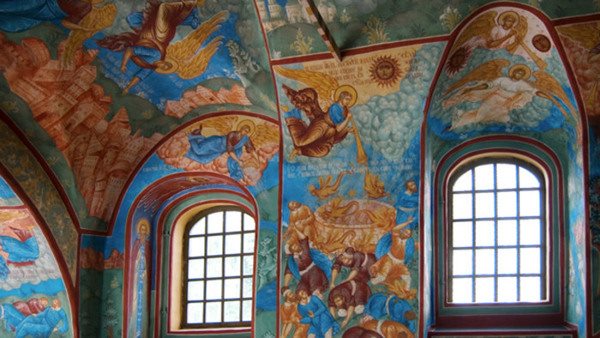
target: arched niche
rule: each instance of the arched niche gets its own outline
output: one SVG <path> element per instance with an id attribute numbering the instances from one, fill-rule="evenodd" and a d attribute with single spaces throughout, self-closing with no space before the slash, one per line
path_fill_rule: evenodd
<path id="1" fill-rule="evenodd" d="M 438 172 L 440 160 L 452 149 L 482 137 L 503 141 L 521 137 L 535 140 L 555 153 L 565 173 L 559 184 L 564 188 L 567 208 L 563 220 L 566 231 L 562 239 L 568 248 L 561 278 L 565 278 L 568 291 L 560 312 L 563 321 L 573 323 L 581 335 L 585 335 L 589 328 L 583 315 L 587 306 L 586 295 L 586 274 L 577 274 L 572 271 L 588 271 L 584 268 L 587 258 L 586 200 L 584 191 L 587 168 L 587 128 L 581 99 L 563 49 L 553 24 L 544 14 L 529 6 L 512 3 L 493 3 L 479 8 L 459 25 L 452 34 L 430 91 L 423 128 L 423 160 L 424 194 L 440 194 L 433 182 L 433 177 Z M 425 233 L 432 233 L 434 203 L 425 199 L 424 208 Z M 435 320 L 436 306 L 424 308 L 427 325 Z M 428 250 L 424 250 L 425 261 L 433 262 Z M 432 247 L 434 243 L 426 241 L 426 247 Z M 435 273 L 432 267 L 426 274 Z M 433 290 L 430 282 L 426 287 Z"/>

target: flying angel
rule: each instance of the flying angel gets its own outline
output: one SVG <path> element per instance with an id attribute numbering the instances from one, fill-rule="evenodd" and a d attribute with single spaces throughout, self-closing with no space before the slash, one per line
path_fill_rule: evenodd
<path id="1" fill-rule="evenodd" d="M 209 36 L 216 31 L 227 18 L 227 11 L 221 11 L 200 25 L 197 7 L 203 4 L 204 0 L 183 0 L 159 3 L 154 0 L 149 0 L 143 13 L 135 12 L 126 19 L 135 32 L 126 32 L 116 35 L 108 36 L 98 41 L 100 46 L 116 51 L 124 51 L 120 71 L 125 72 L 131 67 L 134 71 L 134 76 L 122 91 L 125 93 L 153 72 L 165 74 L 175 73 L 183 79 L 189 79 L 199 76 L 204 73 L 211 59 L 221 44 L 221 37 L 217 37 L 207 42 Z M 181 40 L 171 44 L 176 32 L 176 28 L 181 25 L 188 25 L 195 29 Z"/>
<path id="2" fill-rule="evenodd" d="M 252 181 L 249 177 L 259 175 L 264 164 L 259 156 L 260 148 L 270 144 L 278 144 L 278 132 L 273 128 L 269 128 L 266 124 L 256 123 L 250 119 L 243 119 L 236 117 L 223 117 L 221 118 L 207 119 L 199 125 L 194 126 L 188 135 L 189 148 L 185 156 L 190 159 L 203 164 L 211 163 L 223 154 L 227 154 L 226 164 L 230 177 L 238 181 Z"/>
<path id="3" fill-rule="evenodd" d="M 469 111 L 461 112 L 453 118 L 450 130 L 474 123 L 508 123 L 510 119 L 509 115 L 511 111 L 525 106 L 536 96 L 549 100 L 560 110 L 566 119 L 576 120 L 575 109 L 568 97 L 556 79 L 544 71 L 536 71 L 532 73 L 530 68 L 523 64 L 514 65 L 509 68 L 507 75 L 503 75 L 504 71 L 511 63 L 505 59 L 495 59 L 481 65 L 450 86 L 444 94 L 449 97 L 442 102 L 442 106 L 446 109 L 464 102 L 481 102 L 478 107 Z M 531 80 L 532 76 L 536 79 Z"/>
<path id="4" fill-rule="evenodd" d="M 527 18 L 512 10 L 508 10 L 499 14 L 495 11 L 489 11 L 484 13 L 476 18 L 464 28 L 451 49 L 449 61 L 446 68 L 449 73 L 455 73 L 465 65 L 468 57 L 473 49 L 477 48 L 498 49 L 504 49 L 511 54 L 519 54 L 534 61 L 539 68 L 543 69 L 547 66 L 546 62 L 529 47 L 525 42 L 525 37 L 528 31 L 528 25 Z"/>
<path id="5" fill-rule="evenodd" d="M 336 79 L 326 74 L 317 72 L 276 67 L 277 74 L 304 83 L 310 87 L 299 90 L 295 90 L 283 84 L 283 91 L 296 108 L 286 113 L 285 119 L 294 147 L 290 157 L 292 159 L 299 155 L 311 157 L 323 157 L 329 154 L 334 145 L 344 140 L 349 132 L 353 132 L 357 143 L 357 161 L 362 164 L 367 164 L 367 158 L 363 148 L 361 140 L 349 109 L 357 102 L 357 92 L 351 85 L 339 85 Z M 308 126 L 302 115 L 302 111 L 308 119 Z M 326 112 L 320 107 L 328 107 Z"/>

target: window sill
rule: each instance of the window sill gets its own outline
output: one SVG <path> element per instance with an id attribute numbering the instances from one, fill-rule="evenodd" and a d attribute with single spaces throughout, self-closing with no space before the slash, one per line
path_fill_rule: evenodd
<path id="1" fill-rule="evenodd" d="M 430 327 L 427 333 L 427 337 L 435 337 L 458 336 L 462 335 L 467 336 L 493 336 L 504 337 L 508 335 L 525 335 L 530 336 L 545 335 L 557 335 L 576 338 L 578 336 L 576 327 L 566 324 L 565 325 L 545 326 L 519 327 L 509 328 L 511 327 L 499 328 L 473 328 L 463 327 L 459 328 L 437 327 Z"/>

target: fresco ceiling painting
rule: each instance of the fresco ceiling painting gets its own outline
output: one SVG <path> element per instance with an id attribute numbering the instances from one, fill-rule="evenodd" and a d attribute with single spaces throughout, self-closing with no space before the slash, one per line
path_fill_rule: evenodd
<path id="1" fill-rule="evenodd" d="M 600 2 L 593 0 L 523 0 L 511 2 L 472 1 L 352 0 L 7 0 L 0 3 L 0 319 L 0 336 L 24 336 L 175 337 L 187 334 L 219 334 L 204 328 L 180 328 L 172 282 L 178 262 L 171 253 L 181 251 L 183 224 L 204 208 L 220 204 L 239 207 L 257 220 L 252 329 L 227 329 L 220 335 L 267 337 L 424 337 L 436 317 L 434 241 L 438 166 L 460 148 L 482 151 L 487 144 L 540 144 L 555 156 L 562 175 L 559 179 L 565 194 L 560 244 L 565 253 L 559 273 L 567 290 L 559 310 L 566 336 L 600 334 L 600 174 Z M 44 326 L 34 322 L 41 315 L 47 318 Z"/>

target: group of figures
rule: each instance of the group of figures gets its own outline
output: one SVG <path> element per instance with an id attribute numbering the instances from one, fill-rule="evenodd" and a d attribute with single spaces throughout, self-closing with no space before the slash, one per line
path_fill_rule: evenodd
<path id="1" fill-rule="evenodd" d="M 0 305 L 0 320 L 4 320 L 4 329 L 8 332 L 14 332 L 17 338 L 26 337 L 48 337 L 54 332 L 66 333 L 69 329 L 69 323 L 65 312 L 61 305 L 61 301 L 57 298 L 53 299 L 50 307 L 49 300 L 44 297 L 39 298 L 32 298 L 25 301 L 16 301 L 12 303 L 5 303 Z"/>
<path id="2" fill-rule="evenodd" d="M 415 180 L 410 180 L 405 185 L 406 189 L 399 198 L 398 218 L 393 207 L 379 201 L 369 200 L 342 202 L 335 198 L 313 212 L 310 207 L 296 201 L 289 202 L 289 225 L 284 235 L 284 248 L 287 258 L 281 291 L 284 299 L 280 309 L 282 328 L 281 337 L 334 337 L 413 337 L 417 328 L 417 315 L 413 304 L 416 297 L 416 290 L 413 286 L 410 265 L 415 258 L 417 247 L 414 236 L 416 232 L 417 190 Z"/>
<path id="3" fill-rule="evenodd" d="M 442 108 L 444 112 L 453 111 L 452 121 L 448 130 L 453 130 L 474 124 L 489 124 L 496 123 L 505 124 L 511 122 L 510 113 L 526 106 L 537 97 L 551 102 L 562 114 L 567 121 L 577 121 L 576 110 L 565 91 L 557 79 L 547 71 L 548 65 L 546 59 L 551 57 L 551 41 L 544 33 L 530 30 L 527 17 L 512 10 L 501 12 L 489 11 L 482 14 L 467 25 L 452 47 L 445 72 L 451 77 L 460 72 L 469 64 L 469 60 L 477 51 L 498 52 L 494 55 L 504 55 L 479 64 L 459 79 L 447 87 L 443 94 Z"/>

